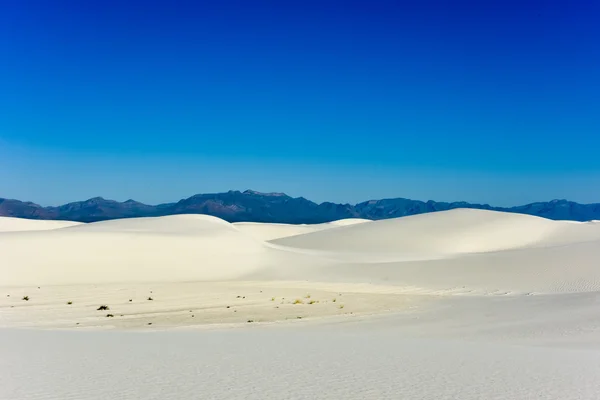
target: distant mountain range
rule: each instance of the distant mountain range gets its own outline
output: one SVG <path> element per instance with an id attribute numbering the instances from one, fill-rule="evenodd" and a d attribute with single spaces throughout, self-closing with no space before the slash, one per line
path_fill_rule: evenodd
<path id="1" fill-rule="evenodd" d="M 0 198 L 0 216 L 5 216 L 34 219 L 90 222 L 121 218 L 160 216 L 179 214 L 208 214 L 232 222 L 250 221 L 259 222 L 306 224 L 319 223 L 347 218 L 384 219 L 459 208 L 473 208 L 527 214 L 558 220 L 586 221 L 596 219 L 600 220 L 600 204 L 581 204 L 565 200 L 555 200 L 512 207 L 495 207 L 485 204 L 473 204 L 465 202 L 449 202 L 422 201 L 399 198 L 366 201 L 355 205 L 326 202 L 318 204 L 301 197 L 294 198 L 282 193 L 262 193 L 250 190 L 210 194 L 198 194 L 178 202 L 155 205 L 148 205 L 132 200 L 119 202 L 98 197 L 83 201 L 70 203 L 56 207 L 43 207 L 34 203 Z"/>

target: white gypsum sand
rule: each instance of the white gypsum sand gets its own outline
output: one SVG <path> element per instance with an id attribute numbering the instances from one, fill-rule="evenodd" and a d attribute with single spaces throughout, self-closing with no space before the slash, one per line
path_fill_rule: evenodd
<path id="1" fill-rule="evenodd" d="M 36 220 L 8 217 L 0 217 L 0 232 L 32 231 L 41 230 L 49 230 L 62 228 L 72 226 L 80 225 L 82 223 L 69 221 L 56 221 Z"/>
<path id="2" fill-rule="evenodd" d="M 194 215 L 116 220 L 89 224 L 9 219 L 0 221 L 0 346 L 0 399 L 209 398 L 290 399 L 385 398 L 437 399 L 499 399 L 503 398 L 590 399 L 600 398 L 600 261 L 600 224 L 553 221 L 530 216 L 477 210 L 455 210 L 389 220 L 375 221 L 351 220 L 315 225 L 229 223 L 214 217 Z"/>

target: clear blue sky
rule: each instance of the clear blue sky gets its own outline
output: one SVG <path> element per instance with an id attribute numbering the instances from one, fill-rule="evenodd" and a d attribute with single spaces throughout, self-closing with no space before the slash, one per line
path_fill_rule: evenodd
<path id="1" fill-rule="evenodd" d="M 213 1 L 58 1 L 8 0 L 0 3 L 0 196 L 52 205 L 99 195 L 120 200 L 131 198 L 150 203 L 173 201 L 197 193 L 250 188 L 263 191 L 281 191 L 319 201 L 355 202 L 380 197 L 478 201 L 504 206 L 561 197 L 583 202 L 600 202 L 600 2 L 594 1 Z"/>

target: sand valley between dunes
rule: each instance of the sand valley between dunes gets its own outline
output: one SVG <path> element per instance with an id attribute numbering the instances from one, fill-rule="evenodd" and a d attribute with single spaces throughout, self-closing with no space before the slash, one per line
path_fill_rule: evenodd
<path id="1" fill-rule="evenodd" d="M 0 217 L 0 399 L 240 398 L 257 399 L 303 398 L 526 399 L 600 399 L 600 222 L 553 221 L 525 215 L 461 209 L 381 221 L 345 220 L 316 225 L 232 223 L 202 214 L 116 220 L 86 224 L 63 221 L 38 221 Z"/>

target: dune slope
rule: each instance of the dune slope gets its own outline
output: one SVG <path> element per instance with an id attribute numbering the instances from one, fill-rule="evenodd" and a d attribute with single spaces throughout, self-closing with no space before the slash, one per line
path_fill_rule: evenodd
<path id="1" fill-rule="evenodd" d="M 3 285 L 35 285 L 122 282 L 207 280 L 228 279 L 241 276 L 263 265 L 268 265 L 267 253 L 273 252 L 260 242 L 238 231 L 230 224 L 218 218 L 200 215 L 182 215 L 165 217 L 116 220 L 80 225 L 58 230 L 5 233 L 0 236 L 1 272 Z"/>
<path id="2" fill-rule="evenodd" d="M 417 293 L 478 294 L 518 293 L 523 294 L 594 291 L 600 288 L 600 269 L 595 267 L 600 255 L 600 224 L 553 221 L 522 215 L 476 210 L 455 210 L 383 221 L 348 221 L 310 226 L 259 224 L 231 224 L 215 217 L 192 215 L 117 220 L 86 224 L 45 231 L 5 232 L 0 234 L 1 286 L 88 284 L 131 282 L 211 281 L 222 280 L 300 281 L 391 286 L 395 292 Z M 311 233 L 297 234 L 308 229 Z M 266 241 L 271 236 L 279 239 Z"/>
<path id="3" fill-rule="evenodd" d="M 271 240 L 324 230 L 338 227 L 370 222 L 370 220 L 355 218 L 357 219 L 346 219 L 335 221 L 328 223 L 308 225 L 279 224 L 269 223 L 262 223 L 242 222 L 233 224 L 237 229 L 261 240 Z"/>
<path id="4" fill-rule="evenodd" d="M 453 210 L 385 220 L 375 221 L 371 223 L 347 226 L 335 231 L 321 231 L 308 234 L 274 240 L 275 244 L 297 248 L 335 252 L 355 253 L 392 254 L 452 255 L 496 251 L 537 246 L 555 245 L 594 240 L 600 240 L 600 223 L 579 223 L 560 221 L 554 221 L 526 215 L 468 209 Z"/>
<path id="5" fill-rule="evenodd" d="M 45 220 L 34 220 L 0 216 L 0 232 L 36 231 L 57 229 L 79 225 L 82 223 L 69 221 Z"/>

